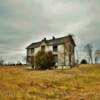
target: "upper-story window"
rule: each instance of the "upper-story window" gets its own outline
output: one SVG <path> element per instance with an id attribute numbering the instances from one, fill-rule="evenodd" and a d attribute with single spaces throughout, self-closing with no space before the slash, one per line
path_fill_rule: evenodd
<path id="1" fill-rule="evenodd" d="M 31 51 L 31 53 L 34 53 L 34 48 L 32 48 Z"/>
<path id="2" fill-rule="evenodd" d="M 45 51 L 45 46 L 41 46 L 41 50 L 44 51 Z"/>
<path id="3" fill-rule="evenodd" d="M 31 49 L 27 49 L 27 54 L 30 55 L 31 55 Z"/>
<path id="4" fill-rule="evenodd" d="M 53 47 L 53 51 L 56 52 L 58 51 L 58 49 L 57 45 L 54 45 Z"/>

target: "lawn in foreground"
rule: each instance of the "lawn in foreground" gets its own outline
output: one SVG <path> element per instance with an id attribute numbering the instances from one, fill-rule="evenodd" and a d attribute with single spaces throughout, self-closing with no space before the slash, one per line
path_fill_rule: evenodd
<path id="1" fill-rule="evenodd" d="M 100 65 L 80 65 L 80 67 L 79 68 L 75 68 L 64 70 L 55 70 L 37 71 L 27 70 L 24 68 L 16 68 L 8 67 L 10 68 L 4 67 L 5 68 L 0 67 L 0 100 L 100 100 Z"/>

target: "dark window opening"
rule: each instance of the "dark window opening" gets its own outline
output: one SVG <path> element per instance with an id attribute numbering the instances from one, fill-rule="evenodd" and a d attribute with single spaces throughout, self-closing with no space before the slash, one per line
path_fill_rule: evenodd
<path id="1" fill-rule="evenodd" d="M 31 63 L 31 56 L 27 56 L 27 62 L 30 63 Z"/>
<path id="2" fill-rule="evenodd" d="M 58 51 L 57 45 L 54 45 L 53 47 L 53 51 L 56 52 Z"/>
<path id="3" fill-rule="evenodd" d="M 31 51 L 31 53 L 34 53 L 34 48 L 32 48 Z"/>
<path id="4" fill-rule="evenodd" d="M 41 46 L 41 50 L 44 51 L 45 51 L 45 46 Z"/>
<path id="5" fill-rule="evenodd" d="M 55 64 L 58 63 L 58 55 L 54 55 L 54 60 Z"/>

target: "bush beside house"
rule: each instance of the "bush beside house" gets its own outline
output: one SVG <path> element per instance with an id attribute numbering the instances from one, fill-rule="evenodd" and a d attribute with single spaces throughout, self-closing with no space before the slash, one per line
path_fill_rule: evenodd
<path id="1" fill-rule="evenodd" d="M 54 57 L 52 52 L 50 51 L 47 52 L 43 51 L 38 51 L 36 55 L 35 56 L 35 64 L 36 68 L 35 69 L 45 70 L 46 69 L 50 69 L 54 68 L 55 63 L 54 62 Z"/>

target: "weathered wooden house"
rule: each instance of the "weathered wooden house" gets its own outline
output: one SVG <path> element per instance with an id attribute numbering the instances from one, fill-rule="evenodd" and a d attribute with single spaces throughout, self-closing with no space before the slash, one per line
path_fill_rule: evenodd
<path id="1" fill-rule="evenodd" d="M 70 65 L 74 65 L 75 63 L 75 46 L 76 46 L 74 41 L 72 35 L 69 35 L 64 37 L 58 38 L 52 37 L 52 39 L 48 40 L 45 38 L 42 40 L 41 41 L 30 44 L 26 49 L 27 49 L 27 64 L 31 64 L 32 60 L 32 56 L 36 56 L 35 55 L 38 51 L 42 49 L 43 50 L 48 51 L 52 51 L 55 59 L 55 64 L 58 66 L 64 65 L 65 66 Z"/>

